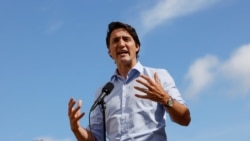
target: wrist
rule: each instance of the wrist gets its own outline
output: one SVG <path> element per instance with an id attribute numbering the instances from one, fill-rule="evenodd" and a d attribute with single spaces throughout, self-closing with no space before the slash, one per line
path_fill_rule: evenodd
<path id="1" fill-rule="evenodd" d="M 174 99 L 170 96 L 169 97 L 167 100 L 168 101 L 164 103 L 163 106 L 168 108 L 169 107 L 173 107 L 174 103 Z"/>

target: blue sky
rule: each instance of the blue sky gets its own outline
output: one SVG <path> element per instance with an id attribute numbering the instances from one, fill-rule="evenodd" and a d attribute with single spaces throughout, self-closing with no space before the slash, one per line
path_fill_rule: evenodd
<path id="1" fill-rule="evenodd" d="M 166 127 L 169 141 L 209 141 L 213 140 L 242 141 L 249 140 L 250 136 L 250 49 L 250 0 L 153 0 L 129 0 L 125 1 L 111 0 L 102 1 L 93 0 L 89 1 L 79 0 L 70 1 L 62 0 L 44 0 L 40 1 L 30 0 L 0 0 L 0 88 L 0 109 L 1 113 L 0 122 L 0 141 L 74 141 L 75 139 L 70 129 L 67 114 L 67 104 L 70 97 L 83 100 L 83 110 L 87 114 L 81 121 L 82 126 L 87 126 L 89 110 L 93 102 L 96 89 L 108 81 L 110 76 L 114 71 L 115 65 L 107 53 L 105 39 L 108 23 L 112 21 L 121 21 L 129 23 L 136 28 L 141 40 L 140 60 L 143 65 L 154 67 L 165 68 L 172 74 L 180 91 L 190 108 L 192 119 L 190 126 L 186 127 L 179 126 L 168 119 Z"/>

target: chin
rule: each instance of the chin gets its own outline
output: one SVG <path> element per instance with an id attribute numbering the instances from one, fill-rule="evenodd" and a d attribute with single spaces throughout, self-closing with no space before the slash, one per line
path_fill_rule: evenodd
<path id="1" fill-rule="evenodd" d="M 131 59 L 127 59 L 123 58 L 124 59 L 120 59 L 120 60 L 116 62 L 119 62 L 121 64 L 128 64 L 132 63 L 132 60 Z"/>

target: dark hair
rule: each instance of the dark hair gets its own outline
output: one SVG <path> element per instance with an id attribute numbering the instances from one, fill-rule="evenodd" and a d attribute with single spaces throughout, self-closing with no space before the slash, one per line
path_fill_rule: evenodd
<path id="1" fill-rule="evenodd" d="M 110 36 L 113 30 L 120 28 L 123 28 L 131 35 L 134 40 L 136 44 L 140 46 L 140 43 L 139 38 L 136 32 L 135 28 L 128 24 L 117 21 L 116 22 L 112 22 L 108 25 L 108 29 L 106 37 L 106 42 L 107 48 L 109 48 L 110 40 Z M 139 49 L 136 53 L 138 59 L 139 56 L 138 54 L 140 49 L 140 47 Z"/>

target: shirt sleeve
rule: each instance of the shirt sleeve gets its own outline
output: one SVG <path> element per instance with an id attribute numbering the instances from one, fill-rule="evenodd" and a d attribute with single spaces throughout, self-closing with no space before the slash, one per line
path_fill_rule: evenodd
<path id="1" fill-rule="evenodd" d="M 180 103 L 186 105 L 186 104 L 181 95 L 179 91 L 176 86 L 175 82 L 173 78 L 167 70 L 163 69 L 159 69 L 157 73 L 158 73 L 158 76 L 165 91 L 174 99 Z"/>

